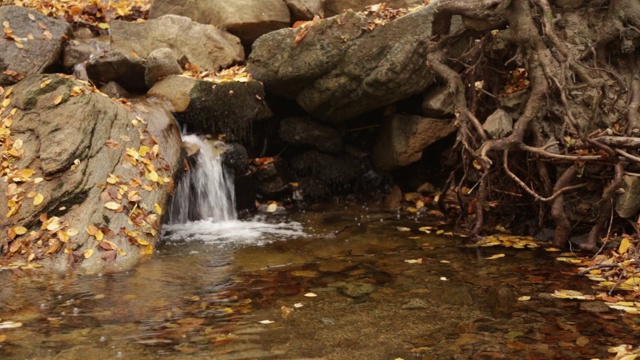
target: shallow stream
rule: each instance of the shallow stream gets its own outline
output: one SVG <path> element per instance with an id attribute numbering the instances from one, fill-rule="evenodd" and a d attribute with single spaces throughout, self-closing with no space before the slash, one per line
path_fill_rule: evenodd
<path id="1" fill-rule="evenodd" d="M 590 292 L 590 281 L 571 275 L 575 269 L 554 259 L 555 254 L 539 249 L 467 248 L 457 236 L 431 235 L 417 230 L 433 220 L 402 219 L 363 204 L 334 203 L 318 205 L 297 214 L 260 223 L 240 222 L 226 226 L 201 223 L 173 229 L 151 259 L 129 272 L 97 276 L 54 277 L 34 276 L 25 272 L 0 271 L 0 359 L 399 359 L 582 359 L 611 357 L 606 348 L 624 343 L 636 344 L 639 318 L 619 313 L 596 301 L 586 302 L 552 298 L 549 294 L 560 288 Z M 505 253 L 503 258 L 486 260 L 495 253 Z M 518 301 L 521 296 L 531 296 L 529 301 Z"/>

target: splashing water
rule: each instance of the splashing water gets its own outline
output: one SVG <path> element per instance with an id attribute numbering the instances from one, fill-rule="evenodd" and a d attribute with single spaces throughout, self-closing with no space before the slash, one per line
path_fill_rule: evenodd
<path id="1" fill-rule="evenodd" d="M 260 218 L 244 221 L 238 220 L 235 205 L 235 192 L 232 176 L 225 171 L 222 164 L 222 152 L 196 135 L 183 135 L 183 142 L 190 144 L 199 148 L 191 168 L 184 176 L 178 185 L 171 205 L 168 224 L 163 226 L 163 239 L 167 241 L 197 241 L 226 246 L 263 245 L 273 241 L 305 236 L 301 224 L 296 222 L 278 223 L 269 223 Z"/>

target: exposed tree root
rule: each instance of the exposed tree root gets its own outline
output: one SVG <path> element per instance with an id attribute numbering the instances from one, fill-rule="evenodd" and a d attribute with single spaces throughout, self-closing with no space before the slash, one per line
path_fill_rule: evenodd
<path id="1" fill-rule="evenodd" d="M 485 230 L 487 202 L 498 197 L 491 183 L 510 184 L 508 192 L 501 184 L 501 199 L 509 194 L 530 196 L 532 209 L 538 209 L 539 225 L 551 221 L 556 225 L 552 245 L 562 247 L 586 225 L 591 227 L 585 240 L 578 245 L 584 249 L 597 250 L 597 243 L 617 218 L 614 214 L 614 204 L 627 167 L 632 163 L 635 169 L 640 169 L 640 92 L 640 35 L 640 3 L 636 0 L 610 0 L 605 14 L 587 4 L 580 14 L 584 20 L 602 24 L 598 31 L 588 34 L 593 40 L 583 50 L 568 38 L 566 28 L 575 25 L 567 22 L 565 13 L 547 0 L 472 1 L 464 0 L 441 0 L 436 5 L 438 10 L 433 27 L 434 41 L 427 57 L 427 63 L 448 86 L 456 105 L 456 118 L 458 127 L 457 146 L 462 152 L 464 174 L 458 174 L 462 181 L 478 178 L 474 194 L 475 212 L 470 218 L 472 235 L 480 236 Z M 509 109 L 515 120 L 511 133 L 501 138 L 492 138 L 483 127 L 486 116 L 502 106 L 502 99 L 510 96 L 508 79 L 497 80 L 501 74 L 508 74 L 517 68 L 526 70 L 525 100 L 520 107 Z M 453 15 L 484 21 L 489 29 L 476 35 L 475 47 L 469 51 L 473 56 L 455 62 L 445 56 L 450 37 L 469 35 L 450 34 Z M 491 73 L 497 74 L 490 84 L 478 85 L 477 80 Z M 456 67 L 462 61 L 466 71 L 460 73 Z M 581 188 L 580 195 L 566 196 Z M 574 209 L 577 200 L 579 210 Z"/>

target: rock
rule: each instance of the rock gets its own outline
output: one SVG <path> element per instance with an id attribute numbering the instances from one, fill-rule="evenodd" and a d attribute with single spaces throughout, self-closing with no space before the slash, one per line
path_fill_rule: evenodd
<path id="1" fill-rule="evenodd" d="M 517 302 L 516 296 L 511 288 L 506 286 L 497 286 L 489 289 L 486 301 L 493 317 L 498 318 L 503 318 L 510 317 L 511 313 L 515 311 L 515 306 Z"/>
<path id="2" fill-rule="evenodd" d="M 390 211 L 401 209 L 403 197 L 401 189 L 397 186 L 394 186 L 391 191 L 384 200 L 383 205 L 383 209 Z"/>
<path id="3" fill-rule="evenodd" d="M 454 113 L 454 107 L 453 98 L 447 86 L 438 86 L 440 87 L 427 91 L 422 102 L 422 112 L 424 116 L 440 118 L 441 117 L 453 117 Z"/>
<path id="4" fill-rule="evenodd" d="M 119 52 L 110 51 L 104 55 L 93 59 L 86 63 L 86 71 L 87 75 L 92 82 L 98 86 L 104 85 L 111 81 L 115 81 L 128 91 L 135 93 L 144 93 L 147 89 L 145 83 L 144 76 L 146 69 L 146 63 L 144 59 Z"/>
<path id="5" fill-rule="evenodd" d="M 138 57 L 147 58 L 152 51 L 161 48 L 170 48 L 178 59 L 185 57 L 193 64 L 202 70 L 209 70 L 216 71 L 236 63 L 244 61 L 244 50 L 238 38 L 224 31 L 212 26 L 198 23 L 186 17 L 174 15 L 167 15 L 140 23 L 115 20 L 110 23 L 111 31 L 111 47 L 113 51 L 119 51 L 125 54 L 135 53 Z"/>
<path id="6" fill-rule="evenodd" d="M 249 159 L 248 154 L 246 148 L 242 144 L 236 143 L 226 143 L 226 149 L 222 156 L 223 165 L 226 169 L 231 170 L 233 174 L 237 177 L 246 174 L 249 169 Z"/>
<path id="7" fill-rule="evenodd" d="M 606 313 L 611 311 L 611 310 L 604 302 L 600 301 L 583 301 L 579 302 L 579 304 L 580 310 L 587 311 L 595 313 Z"/>
<path id="8" fill-rule="evenodd" d="M 422 299 L 414 298 L 415 299 L 411 299 L 408 303 L 404 304 L 401 308 L 407 310 L 413 310 L 430 309 L 434 306 L 428 302 Z"/>
<path id="9" fill-rule="evenodd" d="M 347 8 L 356 11 L 364 10 L 366 6 L 368 6 L 380 3 L 378 0 L 325 0 L 326 16 L 332 16 L 343 13 Z M 419 5 L 424 4 L 425 0 L 390 0 L 385 2 L 387 7 L 396 9 L 399 8 L 408 8 Z"/>
<path id="10" fill-rule="evenodd" d="M 251 45 L 255 39 L 264 34 L 290 25 L 290 14 L 286 4 L 281 0 L 236 0 L 232 1 L 220 0 L 199 1 L 195 0 L 155 0 L 152 4 L 149 14 L 150 18 L 155 18 L 169 14 L 173 14 L 185 16 L 199 23 L 213 25 L 218 28 L 223 29 L 239 37 L 245 45 Z"/>
<path id="11" fill-rule="evenodd" d="M 115 81 L 111 81 L 106 84 L 100 88 L 100 92 L 101 91 L 109 96 L 113 98 L 127 98 L 131 97 L 131 94 L 124 88 L 116 82 Z"/>
<path id="12" fill-rule="evenodd" d="M 64 48 L 63 61 L 63 65 L 65 69 L 70 70 L 74 68 L 74 66 L 90 60 L 92 53 L 91 46 L 87 43 L 74 40 L 70 40 L 65 44 Z"/>
<path id="13" fill-rule="evenodd" d="M 423 91 L 434 81 L 434 74 L 424 62 L 431 32 L 431 24 L 435 6 L 425 6 L 385 25 L 377 26 L 371 31 L 366 28 L 373 19 L 351 12 L 315 22 L 303 28 L 286 28 L 266 34 L 254 42 L 247 69 L 256 80 L 263 82 L 267 92 L 293 99 L 307 112 L 320 120 L 334 122 L 343 122 L 374 109 L 382 107 Z"/>
<path id="14" fill-rule="evenodd" d="M 623 218 L 628 218 L 636 214 L 640 209 L 640 180 L 637 176 L 623 175 L 623 181 L 622 188 L 624 192 L 618 195 L 615 209 L 619 216 Z"/>
<path id="15" fill-rule="evenodd" d="M 146 85 L 150 88 L 158 81 L 170 75 L 179 75 L 183 72 L 173 51 L 168 48 L 160 48 L 152 51 L 148 56 L 146 70 L 144 76 Z"/>
<path id="16" fill-rule="evenodd" d="M 341 153 L 344 149 L 343 141 L 340 132 L 333 128 L 322 125 L 308 118 L 298 117 L 290 117 L 282 120 L 280 124 L 279 133 L 281 139 L 288 144 L 297 145 L 309 145 L 322 152 L 329 153 Z"/>
<path id="17" fill-rule="evenodd" d="M 265 96 L 262 84 L 257 81 L 238 82 L 234 81 L 217 83 L 192 79 L 180 76 L 172 75 L 158 82 L 146 95 L 168 100 L 172 105 L 172 110 L 179 123 L 188 127 L 189 131 L 212 135 L 225 134 L 228 142 L 243 142 L 251 140 L 252 122 L 272 117 L 272 113 L 264 100 Z"/>
<path id="18" fill-rule="evenodd" d="M 502 109 L 499 108 L 489 115 L 486 120 L 482 126 L 484 130 L 488 133 L 492 139 L 499 139 L 505 137 L 510 134 L 513 130 L 513 121 L 511 115 Z"/>
<path id="19" fill-rule="evenodd" d="M 361 298 L 374 292 L 376 289 L 375 285 L 368 283 L 353 281 L 355 282 L 350 282 L 340 288 L 341 292 L 345 295 L 354 298 Z"/>
<path id="20" fill-rule="evenodd" d="M 280 173 L 282 172 L 276 167 L 276 162 L 272 162 L 259 167 L 256 171 L 258 182 L 258 190 L 262 195 L 268 199 L 277 199 L 285 193 L 289 192 L 289 186 Z"/>
<path id="21" fill-rule="evenodd" d="M 293 21 L 308 20 L 312 20 L 316 16 L 323 18 L 325 17 L 324 6 L 324 0 L 284 0 L 284 1 L 293 17 Z"/>
<path id="22" fill-rule="evenodd" d="M 50 18 L 37 11 L 20 6 L 4 5 L 0 7 L 0 23 L 7 24 L 4 28 L 4 35 L 0 40 L 0 86 L 12 85 L 27 75 L 43 73 L 49 68 L 59 64 L 65 41 L 73 36 L 72 28 L 67 22 Z M 30 33 L 33 39 L 27 38 Z"/>
<path id="23" fill-rule="evenodd" d="M 382 171 L 387 171 L 408 165 L 418 160 L 422 157 L 422 151 L 431 144 L 445 137 L 455 131 L 456 127 L 453 121 L 442 120 L 422 117 L 414 115 L 406 115 L 398 114 L 384 123 L 380 129 L 378 135 L 373 151 L 372 158 L 375 167 Z"/>
<path id="24" fill-rule="evenodd" d="M 10 131 L 11 142 L 20 141 L 22 145 L 13 163 L 1 169 L 8 177 L 0 183 L 0 213 L 10 215 L 0 218 L 0 227 L 6 229 L 23 226 L 34 235 L 18 235 L 6 246 L 1 249 L 3 257 L 19 261 L 29 260 L 44 265 L 47 270 L 65 271 L 74 270 L 90 273 L 100 273 L 129 269 L 149 253 L 158 239 L 161 214 L 171 193 L 173 172 L 182 165 L 180 133 L 171 116 L 148 105 L 142 110 L 135 105 L 123 105 L 88 88 L 82 83 L 60 75 L 31 75 L 13 87 L 10 105 L 0 110 L 0 117 L 5 118 L 16 108 Z M 142 146 L 148 147 L 144 159 L 138 155 Z M 126 193 L 119 193 L 126 186 Z"/>

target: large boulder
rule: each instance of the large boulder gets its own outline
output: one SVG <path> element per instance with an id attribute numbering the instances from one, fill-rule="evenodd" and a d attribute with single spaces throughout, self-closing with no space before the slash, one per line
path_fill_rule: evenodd
<path id="1" fill-rule="evenodd" d="M 435 6 L 424 6 L 384 25 L 376 25 L 376 15 L 367 16 L 351 12 L 330 18 L 309 23 L 302 27 L 278 30 L 262 36 L 254 43 L 247 68 L 254 78 L 264 83 L 267 92 L 293 99 L 309 113 L 322 120 L 337 122 L 343 122 L 369 111 L 392 103 L 421 92 L 434 81 L 434 75 L 425 62 Z"/>
<path id="2" fill-rule="evenodd" d="M 201 24 L 183 16 L 168 15 L 155 19 L 146 21 L 141 23 L 116 20 L 110 23 L 111 33 L 111 50 L 120 52 L 129 55 L 134 54 L 145 59 L 153 51 L 160 48 L 170 48 L 179 59 L 185 57 L 191 63 L 203 70 L 210 70 L 214 71 L 244 61 L 244 50 L 238 38 L 227 32 L 210 25 Z"/>
<path id="3" fill-rule="evenodd" d="M 292 16 L 293 16 L 293 20 L 299 21 L 300 20 L 311 20 L 317 16 L 321 17 L 325 17 L 324 6 L 324 0 L 284 0 L 284 1 L 289 9 Z"/>
<path id="4" fill-rule="evenodd" d="M 156 83 L 146 95 L 168 100 L 171 104 L 175 116 L 180 123 L 188 127 L 189 131 L 214 135 L 225 134 L 228 141 L 246 143 L 250 141 L 253 122 L 271 117 L 272 113 L 265 101 L 265 94 L 262 84 L 256 80 L 214 82 L 194 79 L 176 75 L 171 75 Z"/>
<path id="5" fill-rule="evenodd" d="M 92 82 L 98 86 L 102 86 L 114 81 L 128 91 L 136 93 L 144 93 L 147 89 L 145 82 L 146 60 L 142 58 L 117 51 L 109 51 L 101 56 L 95 57 L 84 64 L 87 76 Z"/>
<path id="6" fill-rule="evenodd" d="M 289 26 L 290 18 L 289 10 L 283 0 L 210 0 L 206 1 L 194 0 L 155 0 L 150 9 L 150 18 L 154 18 L 169 14 L 174 14 L 188 17 L 197 22 L 204 24 L 210 24 L 222 29 L 226 30 L 242 39 L 243 43 L 249 45 L 257 38 L 266 33 Z"/>
<path id="7" fill-rule="evenodd" d="M 89 273 L 107 272 L 128 269 L 152 252 L 159 235 L 161 216 L 173 187 L 173 174 L 181 163 L 181 141 L 179 131 L 173 119 L 150 105 L 123 104 L 112 100 L 81 82 L 59 75 L 31 75 L 5 92 L 0 114 L 3 119 L 1 137 L 5 145 L 1 170 L 5 180 L 0 183 L 0 227 L 6 230 L 7 237 L 0 238 L 1 261 L 37 264 L 60 271 L 76 270 Z"/>
<path id="8" fill-rule="evenodd" d="M 4 35 L 0 40 L 0 86 L 14 84 L 26 75 L 43 73 L 49 68 L 60 63 L 63 46 L 66 40 L 73 36 L 72 28 L 68 23 L 50 18 L 36 11 L 19 6 L 6 5 L 0 7 L 0 21 L 3 25 Z"/>
<path id="9" fill-rule="evenodd" d="M 375 167 L 382 171 L 388 171 L 396 168 L 405 166 L 421 159 L 423 150 L 428 146 L 454 132 L 456 129 L 454 121 L 428 118 L 412 115 L 407 115 L 397 114 L 392 118 L 387 120 L 379 130 L 378 137 L 373 150 L 372 158 Z"/>

